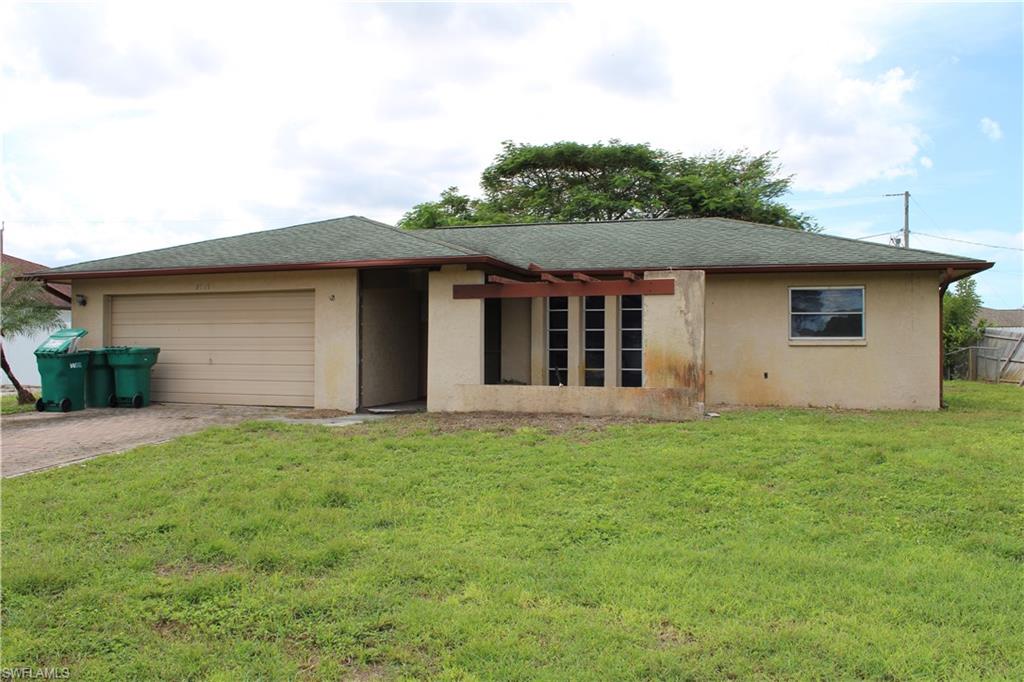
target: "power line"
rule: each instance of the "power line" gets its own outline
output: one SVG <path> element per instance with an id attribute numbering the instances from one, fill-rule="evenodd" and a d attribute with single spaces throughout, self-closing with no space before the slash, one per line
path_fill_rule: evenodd
<path id="1" fill-rule="evenodd" d="M 983 243 L 974 241 L 931 234 L 920 232 L 916 233 L 930 237 L 944 240 L 963 243 L 990 248 L 1018 251 L 1024 251 L 1024 248 L 1003 246 Z M 921 204 L 916 198 L 910 197 L 914 203 L 937 229 L 942 230 L 942 229 L 931 215 Z"/>
<path id="2" fill-rule="evenodd" d="M 862 240 L 891 235 L 895 231 L 891 230 L 886 232 L 870 235 L 857 237 L 853 237 L 853 239 Z"/>
<path id="3" fill-rule="evenodd" d="M 919 231 L 914 233 L 916 234 L 933 238 L 985 247 L 990 248 L 1019 251 L 1024 251 L 1024 248 L 1018 247 L 1012 247 L 983 243 L 974 241 L 936 235 L 925 233 Z"/>

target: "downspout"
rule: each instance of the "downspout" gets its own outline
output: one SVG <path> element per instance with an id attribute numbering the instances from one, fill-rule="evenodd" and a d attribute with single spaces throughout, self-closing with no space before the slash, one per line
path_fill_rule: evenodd
<path id="1" fill-rule="evenodd" d="M 938 337 L 939 349 L 939 408 L 944 410 L 947 406 L 944 401 L 944 348 L 943 331 L 944 327 L 943 312 L 943 305 L 944 297 L 950 285 L 955 281 L 953 268 L 947 268 L 940 279 L 939 313 L 938 317 L 939 323 L 939 333 Z"/>

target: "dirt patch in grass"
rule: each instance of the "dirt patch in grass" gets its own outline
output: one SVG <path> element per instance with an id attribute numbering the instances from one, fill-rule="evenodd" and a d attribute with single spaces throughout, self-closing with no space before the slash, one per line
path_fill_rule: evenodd
<path id="1" fill-rule="evenodd" d="M 186 636 L 189 631 L 189 627 L 184 623 L 172 619 L 160 618 L 152 626 L 154 631 L 160 636 L 164 638 L 181 638 Z"/>
<path id="2" fill-rule="evenodd" d="M 206 564 L 190 561 L 173 564 L 160 564 L 156 566 L 155 573 L 161 577 L 180 577 L 193 578 L 198 575 L 206 573 L 226 573 L 232 571 L 235 567 L 229 564 Z"/>
<path id="3" fill-rule="evenodd" d="M 324 419 L 348 416 L 353 413 L 347 411 L 335 409 L 299 409 L 294 411 L 286 412 L 283 416 L 290 419 Z"/>
<path id="4" fill-rule="evenodd" d="M 668 621 L 663 621 L 659 626 L 657 634 L 657 639 L 659 648 L 669 648 L 681 645 L 691 644 L 696 641 L 696 637 L 692 632 L 686 631 L 681 631 Z"/>
<path id="5" fill-rule="evenodd" d="M 574 434 L 602 431 L 611 426 L 659 423 L 652 419 L 631 417 L 593 417 L 545 413 L 535 414 L 516 414 L 493 412 L 477 412 L 473 413 L 425 413 L 397 416 L 388 420 L 363 424 L 347 429 L 345 434 L 356 434 L 395 437 L 400 437 L 423 434 L 432 435 L 455 433 L 466 431 L 513 432 L 526 428 L 553 435 Z"/>
<path id="6" fill-rule="evenodd" d="M 370 682 L 387 679 L 389 676 L 387 667 L 377 665 L 372 665 L 357 668 L 346 671 L 342 678 L 347 682 Z"/>

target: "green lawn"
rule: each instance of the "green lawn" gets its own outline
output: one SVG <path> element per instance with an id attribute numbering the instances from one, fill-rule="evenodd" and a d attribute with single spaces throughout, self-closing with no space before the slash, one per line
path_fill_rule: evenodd
<path id="1" fill-rule="evenodd" d="M 82 464 L 3 482 L 3 666 L 68 666 L 73 679 L 439 678 L 444 679 L 677 679 L 1024 678 L 1024 389 L 954 382 L 947 389 L 950 410 L 939 413 L 844 413 L 797 410 L 742 411 L 688 424 L 634 424 L 551 433 L 539 428 L 490 425 L 491 431 L 445 431 L 445 419 L 410 417 L 347 429 L 256 423 L 210 431 Z"/>
<path id="2" fill-rule="evenodd" d="M 17 396 L 12 394 L 0 397 L 0 414 L 10 414 L 33 411 L 35 410 L 35 404 L 31 403 L 23 405 L 19 405 L 17 401 Z"/>

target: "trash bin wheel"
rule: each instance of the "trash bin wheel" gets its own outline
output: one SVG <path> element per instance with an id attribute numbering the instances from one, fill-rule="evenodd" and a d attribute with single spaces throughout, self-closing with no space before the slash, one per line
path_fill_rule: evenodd
<path id="1" fill-rule="evenodd" d="M 136 393 L 132 398 L 131 403 L 133 408 L 141 408 L 143 405 L 143 397 L 141 393 Z"/>
<path id="2" fill-rule="evenodd" d="M 68 398 L 64 398 L 60 401 L 59 406 L 62 412 L 68 412 L 71 410 L 72 404 L 71 400 Z"/>
<path id="3" fill-rule="evenodd" d="M 117 406 L 118 403 L 116 395 L 112 393 L 108 396 L 107 401 L 107 406 L 112 408 Z"/>
<path id="4" fill-rule="evenodd" d="M 35 408 L 38 412 L 42 412 L 45 411 L 45 404 L 42 398 L 38 398 L 35 404 Z"/>

